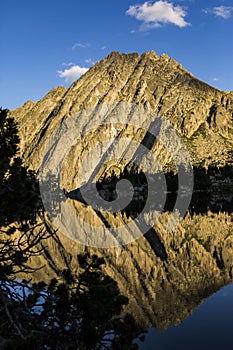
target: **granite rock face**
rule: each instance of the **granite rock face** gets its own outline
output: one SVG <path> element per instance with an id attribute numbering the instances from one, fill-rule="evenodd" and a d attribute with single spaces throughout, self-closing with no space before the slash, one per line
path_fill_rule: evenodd
<path id="1" fill-rule="evenodd" d="M 26 102 L 23 107 L 10 111 L 19 124 L 20 133 L 25 161 L 34 169 L 38 169 L 41 159 L 41 154 L 47 140 L 62 120 L 76 114 L 84 108 L 96 106 L 101 103 L 108 104 L 123 101 L 135 104 L 140 104 L 169 120 L 182 136 L 188 147 L 194 164 L 201 164 L 205 166 L 212 164 L 223 166 L 232 160 L 230 154 L 233 144 L 233 93 L 220 91 L 197 79 L 173 59 L 164 54 L 160 56 L 152 51 L 143 53 L 140 57 L 137 53 L 129 54 L 121 54 L 113 52 L 104 59 L 96 64 L 84 75 L 67 89 L 60 87 L 51 90 L 43 99 L 36 103 Z M 96 133 L 87 137 L 94 139 L 100 137 Z M 133 140 L 136 131 L 132 130 L 130 136 Z M 168 158 L 161 157 L 165 162 L 169 162 Z"/>

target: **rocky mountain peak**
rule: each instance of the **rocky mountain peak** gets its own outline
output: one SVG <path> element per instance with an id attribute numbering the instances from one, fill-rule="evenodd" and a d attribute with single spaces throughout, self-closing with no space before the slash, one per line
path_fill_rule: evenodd
<path id="1" fill-rule="evenodd" d="M 140 55 L 136 53 L 122 54 L 118 52 L 113 52 L 92 67 L 78 80 L 67 89 L 61 86 L 53 89 L 43 98 L 36 103 L 28 102 L 22 107 L 11 112 L 18 122 L 25 156 L 25 160 L 30 156 L 30 163 L 37 167 L 41 147 L 59 122 L 85 108 L 94 106 L 101 103 L 112 103 L 126 101 L 135 104 L 140 104 L 166 118 L 172 123 L 184 139 L 188 146 L 194 163 L 207 166 L 213 162 L 220 166 L 226 164 L 229 160 L 229 153 L 232 149 L 233 123 L 232 119 L 233 111 L 233 97 L 232 93 L 221 92 L 196 78 L 177 62 L 166 54 L 158 55 L 153 50 Z"/>

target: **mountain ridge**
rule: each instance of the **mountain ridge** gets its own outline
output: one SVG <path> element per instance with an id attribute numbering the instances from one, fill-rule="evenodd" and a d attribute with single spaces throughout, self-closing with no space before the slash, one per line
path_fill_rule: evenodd
<path id="1" fill-rule="evenodd" d="M 23 106 L 10 112 L 18 122 L 24 159 L 29 164 L 35 169 L 39 168 L 38 155 L 33 149 L 39 149 L 41 154 L 41 147 L 57 125 L 64 119 L 77 113 L 84 108 L 92 107 L 102 103 L 110 103 L 124 101 L 134 104 L 141 104 L 145 107 L 168 119 L 175 127 L 184 139 L 190 152 L 194 164 L 208 166 L 212 164 L 223 166 L 232 160 L 229 155 L 233 145 L 232 141 L 233 131 L 233 94 L 229 92 L 223 92 L 196 78 L 179 63 L 165 54 L 157 55 L 153 50 L 140 55 L 136 53 L 122 54 L 114 51 L 93 66 L 68 88 L 60 86 L 51 90 L 38 102 L 27 101 Z"/>

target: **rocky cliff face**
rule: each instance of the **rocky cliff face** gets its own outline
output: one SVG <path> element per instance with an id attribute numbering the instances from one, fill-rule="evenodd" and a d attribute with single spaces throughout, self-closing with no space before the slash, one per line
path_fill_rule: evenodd
<path id="1" fill-rule="evenodd" d="M 114 52 L 95 65 L 82 77 L 67 89 L 60 87 L 51 90 L 43 99 L 36 103 L 28 102 L 22 107 L 11 112 L 19 124 L 25 160 L 33 168 L 38 168 L 41 158 L 41 152 L 50 135 L 64 118 L 68 118 L 84 108 L 92 107 L 100 103 L 113 103 L 124 101 L 136 104 L 141 104 L 170 120 L 181 134 L 189 149 L 194 164 L 201 164 L 207 166 L 212 163 L 222 166 L 231 160 L 230 152 L 233 145 L 233 93 L 222 92 L 197 79 L 173 59 L 164 54 L 160 56 L 152 51 L 141 55 L 135 54 L 121 54 Z M 130 137 L 135 137 L 133 130 Z M 98 135 L 92 135 L 93 139 Z"/>

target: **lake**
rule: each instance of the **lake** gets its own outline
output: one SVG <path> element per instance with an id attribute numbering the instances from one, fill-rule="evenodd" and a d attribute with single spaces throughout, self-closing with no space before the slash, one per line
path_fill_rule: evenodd
<path id="1" fill-rule="evenodd" d="M 203 303 L 194 310 L 192 314 L 179 325 L 177 326 L 170 325 L 166 331 L 157 330 L 153 328 L 149 329 L 145 339 L 144 343 L 138 342 L 141 350 L 206 350 L 206 349 L 217 350 L 221 349 L 228 350 L 233 350 L 233 334 L 232 330 L 233 316 L 233 284 L 230 285 L 225 287 L 215 294 L 203 301 Z"/>
<path id="2" fill-rule="evenodd" d="M 43 249 L 42 256 L 34 256 L 30 265 L 36 267 L 44 265 L 44 268 L 34 272 L 32 277 L 34 281 L 48 281 L 63 269 L 69 267 L 74 273 L 78 272 L 77 255 L 86 251 L 105 258 L 104 271 L 116 281 L 122 294 L 129 298 L 129 302 L 124 311 L 131 314 L 141 329 L 147 332 L 144 343 L 139 342 L 141 349 L 169 350 L 216 349 L 233 350 L 232 328 L 233 306 L 233 239 L 232 215 L 233 199 L 231 190 L 222 192 L 194 192 L 189 210 L 172 231 L 167 232 L 167 224 L 175 201 L 174 194 L 167 194 L 166 209 L 156 218 L 156 208 L 143 213 L 143 217 L 146 224 L 151 227 L 145 234 L 139 234 L 137 239 L 127 244 L 109 248 L 87 247 L 59 232 L 48 239 Z M 108 231 L 110 225 L 115 228 L 111 233 L 117 232 L 120 226 L 135 220 L 137 213 L 134 208 L 129 208 L 125 211 L 114 213 L 104 212 L 96 212 L 91 208 L 87 208 L 84 203 L 72 198 L 66 199 L 72 209 L 83 221 L 87 220 L 83 213 L 88 213 L 88 222 L 94 236 L 101 225 Z M 82 233 L 87 238 L 84 225 Z M 156 225 L 152 226 L 156 219 Z M 138 231 L 140 226 L 135 227 Z"/>

